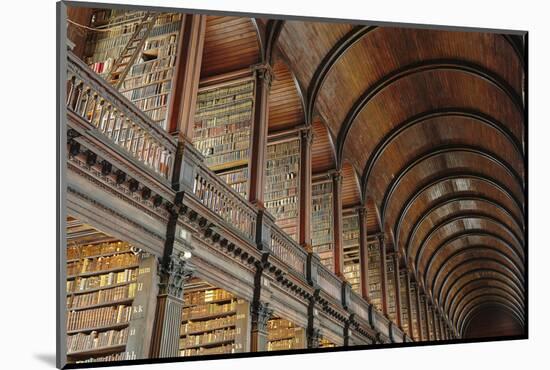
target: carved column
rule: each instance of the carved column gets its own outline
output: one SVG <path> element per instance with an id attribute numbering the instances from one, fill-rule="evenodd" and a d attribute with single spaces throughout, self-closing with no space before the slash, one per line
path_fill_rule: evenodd
<path id="1" fill-rule="evenodd" d="M 434 310 L 434 326 L 436 329 L 435 331 L 436 335 L 436 340 L 441 340 L 440 322 L 439 318 L 439 314 Z"/>
<path id="2" fill-rule="evenodd" d="M 269 303 L 259 302 L 252 303 L 251 308 L 251 352 L 261 352 L 267 350 L 267 334 L 267 324 L 273 313 L 273 311 L 268 307 Z"/>
<path id="3" fill-rule="evenodd" d="M 445 330 L 445 326 L 443 317 L 444 316 L 440 315 L 439 320 L 440 328 L 441 338 L 442 340 L 446 340 L 447 338 Z"/>
<path id="4" fill-rule="evenodd" d="M 423 341 L 424 339 L 422 327 L 423 327 L 421 310 L 424 310 L 421 306 L 420 295 L 420 289 L 417 283 L 416 284 L 416 305 L 417 311 L 416 309 L 417 317 L 417 327 L 419 339 L 419 341 Z"/>
<path id="5" fill-rule="evenodd" d="M 184 146 L 185 141 L 191 143 L 193 136 L 194 120 L 204 44 L 206 21 L 206 15 L 188 14 L 183 16 L 178 46 L 178 51 L 172 85 L 167 115 L 167 129 L 169 133 L 176 137 L 178 145 L 174 160 L 172 183 L 175 190 L 179 190 L 180 175 L 182 171 Z"/>
<path id="6" fill-rule="evenodd" d="M 312 252 L 311 239 L 311 196 L 312 192 L 311 163 L 312 158 L 311 149 L 313 138 L 311 127 L 308 128 L 301 131 L 300 136 L 300 150 L 301 154 L 300 171 L 300 176 L 299 219 L 298 242 L 307 252 Z"/>
<path id="7" fill-rule="evenodd" d="M 413 338 L 413 324 L 412 309 L 411 288 L 410 281 L 410 277 L 408 272 L 405 268 L 404 270 L 405 274 L 406 294 L 406 298 L 408 310 L 408 333 L 411 338 Z"/>
<path id="8" fill-rule="evenodd" d="M 342 189 L 342 181 L 343 177 L 339 171 L 337 171 L 332 174 L 333 206 L 333 228 L 334 250 L 334 271 L 337 276 L 343 278 L 343 257 L 342 234 L 342 199 L 341 195 Z"/>
<path id="9" fill-rule="evenodd" d="M 369 285 L 368 272 L 368 266 L 369 262 L 368 253 L 367 230 L 367 211 L 365 207 L 359 207 L 358 210 L 359 232 L 360 234 L 359 239 L 360 257 L 360 261 L 361 295 L 366 301 L 370 303 Z"/>
<path id="10" fill-rule="evenodd" d="M 379 242 L 380 256 L 380 271 L 381 289 L 381 293 L 383 314 L 388 318 L 388 299 L 387 294 L 388 296 L 387 283 L 387 267 L 386 248 L 383 234 L 378 237 Z"/>
<path id="11" fill-rule="evenodd" d="M 400 292 L 401 288 L 400 277 L 399 256 L 396 252 L 393 257 L 394 265 L 395 296 L 396 314 L 396 323 L 399 328 L 402 329 L 402 322 L 401 297 Z"/>
<path id="12" fill-rule="evenodd" d="M 253 66 L 253 71 L 255 79 L 254 117 L 252 127 L 252 138 L 250 152 L 251 153 L 249 165 L 249 188 L 248 197 L 250 202 L 257 205 L 260 209 L 264 209 L 265 174 L 266 154 L 268 130 L 269 94 L 271 86 L 273 73 L 270 64 L 261 64 Z"/>
<path id="13" fill-rule="evenodd" d="M 179 345 L 181 321 L 183 305 L 184 282 L 190 278 L 193 271 L 193 267 L 186 259 L 183 252 L 178 251 L 171 255 L 169 261 L 161 266 L 160 273 L 159 294 L 157 298 L 157 307 L 153 334 L 151 346 L 151 358 L 175 357 L 179 356 Z"/>

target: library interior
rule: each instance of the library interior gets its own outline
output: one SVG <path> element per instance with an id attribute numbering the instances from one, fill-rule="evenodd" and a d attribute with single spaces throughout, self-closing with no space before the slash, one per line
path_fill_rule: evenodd
<path id="1" fill-rule="evenodd" d="M 68 363 L 79 363 L 269 351 L 281 351 L 419 342 L 442 343 L 468 339 L 523 336 L 526 330 L 525 231 L 525 43 L 521 36 L 477 31 L 442 30 L 307 20 L 158 12 L 146 10 L 91 8 L 83 5 L 66 7 L 66 129 L 62 132 L 65 160 L 66 195 L 64 219 L 66 271 L 61 288 L 66 290 L 66 354 Z"/>

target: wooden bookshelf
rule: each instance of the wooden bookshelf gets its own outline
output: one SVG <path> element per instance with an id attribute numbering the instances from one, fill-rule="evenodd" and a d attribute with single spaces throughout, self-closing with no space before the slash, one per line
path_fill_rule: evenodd
<path id="1" fill-rule="evenodd" d="M 394 254 L 388 254 L 386 260 L 387 282 L 387 294 L 388 316 L 393 322 L 397 322 L 396 297 L 396 292 L 395 285 L 396 287 L 395 274 L 395 264 L 394 260 L 395 256 Z"/>
<path id="2" fill-rule="evenodd" d="M 369 291 L 371 302 L 378 311 L 382 312 L 381 279 L 381 270 L 380 272 L 381 259 L 378 241 L 373 240 L 369 240 L 367 245 L 368 247 L 368 271 Z"/>
<path id="3" fill-rule="evenodd" d="M 266 177 L 266 185 L 264 197 L 264 204 L 267 210 L 275 217 L 276 223 L 286 233 L 297 242 L 299 183 L 300 159 L 300 143 L 298 139 L 292 139 L 271 144 L 267 146 Z"/>
<path id="4" fill-rule="evenodd" d="M 67 285 L 67 356 L 69 362 L 89 362 L 128 359 L 126 352 L 126 346 L 132 311 L 132 305 L 137 292 L 137 274 L 139 263 L 139 258 L 128 243 L 117 241 L 83 245 L 70 245 L 67 249 Z"/>
<path id="5" fill-rule="evenodd" d="M 294 349 L 301 349 L 305 348 L 305 329 L 295 325 L 295 324 L 285 319 L 275 317 L 269 320 L 267 325 L 268 331 L 268 339 L 267 350 L 272 351 Z"/>
<path id="6" fill-rule="evenodd" d="M 402 320 L 401 320 L 403 331 L 407 333 L 409 332 L 409 310 L 407 296 L 408 293 L 406 284 L 407 274 L 406 270 L 401 270 L 399 274 L 400 284 L 400 288 L 401 310 Z"/>
<path id="7" fill-rule="evenodd" d="M 191 356 L 213 354 L 234 353 L 247 351 L 248 312 L 249 308 L 248 302 L 238 298 L 223 289 L 216 288 L 206 283 L 194 281 L 191 289 L 184 294 L 184 306 L 182 314 L 182 322 L 180 330 L 180 356 Z"/>
<path id="8" fill-rule="evenodd" d="M 199 89 L 195 116 L 193 144 L 204 155 L 207 166 L 214 171 L 236 191 L 246 198 L 248 191 L 248 166 L 250 151 L 251 129 L 252 115 L 254 103 L 254 82 L 250 77 L 230 83 L 225 82 L 221 84 L 204 87 Z"/>
<path id="9" fill-rule="evenodd" d="M 171 90 L 171 84 L 177 52 L 177 46 L 181 23 L 181 14 L 175 13 L 163 13 L 158 16 L 152 29 L 145 41 L 142 50 L 119 87 L 121 93 L 162 127 L 166 128 L 167 107 Z M 96 72 L 106 78 L 116 59 L 121 53 L 142 20 L 145 13 L 140 11 L 129 11 L 113 10 L 100 13 L 94 15 L 93 25 L 97 22 L 96 28 L 101 28 L 103 32 L 92 32 L 87 42 L 85 62 Z"/>
<path id="10" fill-rule="evenodd" d="M 359 229 L 359 216 L 356 213 L 343 216 L 342 235 L 344 266 L 344 278 L 350 283 L 352 288 L 356 293 L 360 294 L 360 270 Z"/>
<path id="11" fill-rule="evenodd" d="M 334 271 L 334 249 L 333 226 L 333 220 L 332 181 L 329 180 L 316 183 L 312 185 L 312 196 L 311 241 L 314 253 L 317 253 L 320 258 L 322 264 L 331 271 Z"/>

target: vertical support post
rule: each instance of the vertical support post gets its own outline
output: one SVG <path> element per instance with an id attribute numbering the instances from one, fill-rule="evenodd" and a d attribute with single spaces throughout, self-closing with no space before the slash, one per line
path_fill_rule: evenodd
<path id="1" fill-rule="evenodd" d="M 175 72 L 172 81 L 172 88 L 167 119 L 169 133 L 177 137 L 179 142 L 184 139 L 192 140 L 193 130 L 193 122 L 195 113 L 197 93 L 200 78 L 200 74 L 204 44 L 206 24 L 206 15 L 201 15 L 187 14 L 183 15 L 178 46 L 178 54 L 176 59 Z"/>
<path id="2" fill-rule="evenodd" d="M 334 252 L 334 271 L 337 276 L 343 278 L 343 257 L 342 234 L 342 198 L 341 194 L 342 190 L 342 181 L 343 177 L 340 171 L 337 171 L 332 174 L 333 206 L 333 230 Z"/>
<path id="3" fill-rule="evenodd" d="M 251 140 L 251 155 L 249 165 L 249 187 L 248 198 L 250 202 L 256 205 L 261 209 L 264 209 L 265 173 L 268 128 L 269 94 L 272 82 L 273 74 L 270 64 L 259 64 L 252 66 L 255 80 L 255 90 L 254 109 Z"/>
<path id="4" fill-rule="evenodd" d="M 424 340 L 423 331 L 422 329 L 423 325 L 422 321 L 423 321 L 421 312 L 423 309 L 423 307 L 421 307 L 420 294 L 420 290 L 417 282 L 416 285 L 416 305 L 417 311 L 416 309 L 417 317 L 417 328 L 419 336 L 419 341 L 423 341 Z"/>
<path id="5" fill-rule="evenodd" d="M 395 253 L 393 257 L 394 265 L 395 297 L 396 313 L 396 323 L 399 328 L 402 329 L 402 321 L 401 296 L 400 292 L 401 290 L 399 260 L 399 254 Z"/>
<path id="6" fill-rule="evenodd" d="M 311 238 L 311 211 L 312 177 L 311 166 L 312 154 L 311 149 L 313 138 L 312 129 L 309 127 L 300 132 L 300 150 L 301 154 L 300 173 L 299 219 L 298 242 L 305 250 L 311 253 L 312 251 Z"/>
<path id="7" fill-rule="evenodd" d="M 167 115 L 167 129 L 170 134 L 177 138 L 178 145 L 174 161 L 173 173 L 171 178 L 173 188 L 178 192 L 180 176 L 182 171 L 184 146 L 185 141 L 192 144 L 195 110 L 200 78 L 200 74 L 204 44 L 206 24 L 206 15 L 188 14 L 183 16 L 178 46 L 178 54 L 176 60 L 175 72 L 171 82 L 172 87 Z"/>
<path id="8" fill-rule="evenodd" d="M 183 252 L 176 252 L 171 255 L 168 262 L 161 265 L 160 274 L 159 294 L 157 300 L 157 307 L 153 335 L 151 345 L 151 358 L 159 358 L 176 357 L 180 355 L 179 350 L 179 346 L 181 319 L 183 307 L 184 282 L 192 276 L 193 268 L 185 258 Z"/>
<path id="9" fill-rule="evenodd" d="M 404 268 L 405 272 L 406 296 L 407 305 L 408 309 L 408 334 L 412 339 L 413 337 L 413 324 L 412 309 L 411 288 L 410 281 L 410 277 L 408 271 Z"/>
<path id="10" fill-rule="evenodd" d="M 367 220 L 367 211 L 366 207 L 359 207 L 358 210 L 359 232 L 360 266 L 360 279 L 361 295 L 366 301 L 370 303 L 369 285 L 368 272 L 368 266 L 369 262 L 368 253 L 367 230 L 366 222 Z"/>
<path id="11" fill-rule="evenodd" d="M 431 340 L 433 339 L 431 335 L 430 334 L 431 325 L 430 324 L 430 316 L 429 318 L 430 313 L 429 308 L 428 298 L 424 293 L 424 305 L 426 321 L 426 332 L 427 340 Z"/>
<path id="12" fill-rule="evenodd" d="M 382 234 L 378 238 L 379 242 L 380 254 L 380 265 L 381 263 L 380 269 L 381 291 L 382 304 L 383 314 L 388 318 L 388 305 L 387 274 L 387 267 L 386 248 L 384 238 Z"/>

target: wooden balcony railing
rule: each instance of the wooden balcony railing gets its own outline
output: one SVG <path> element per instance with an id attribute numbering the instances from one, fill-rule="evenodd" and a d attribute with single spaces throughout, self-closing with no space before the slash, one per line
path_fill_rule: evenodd
<path id="1" fill-rule="evenodd" d="M 273 225 L 271 231 L 271 247 L 273 254 L 286 263 L 297 272 L 301 275 L 304 275 L 306 270 L 307 256 L 307 252 L 279 228 L 275 225 Z"/>
<path id="2" fill-rule="evenodd" d="M 163 178 L 170 180 L 176 148 L 176 144 L 167 132 L 156 124 L 130 101 L 111 86 L 78 58 L 69 52 L 67 63 L 67 87 L 66 106 L 69 112 L 79 117 L 88 124 L 88 128 L 106 138 L 147 168 Z"/>
<path id="3" fill-rule="evenodd" d="M 235 228 L 244 236 L 252 242 L 255 240 L 257 214 L 257 210 L 222 180 L 217 175 L 207 168 L 203 161 L 195 169 L 193 188 L 193 193 L 200 201 L 205 206 L 224 220 L 229 225 Z"/>
<path id="4" fill-rule="evenodd" d="M 319 286 L 332 297 L 336 300 L 341 303 L 342 293 L 342 281 L 334 274 L 323 265 L 321 263 L 318 267 L 318 271 L 317 280 Z"/>
<path id="5" fill-rule="evenodd" d="M 351 311 L 364 320 L 368 322 L 369 321 L 369 317 L 368 312 L 369 308 L 368 304 L 363 298 L 353 291 L 351 291 L 350 296 L 349 309 L 350 307 Z"/>

